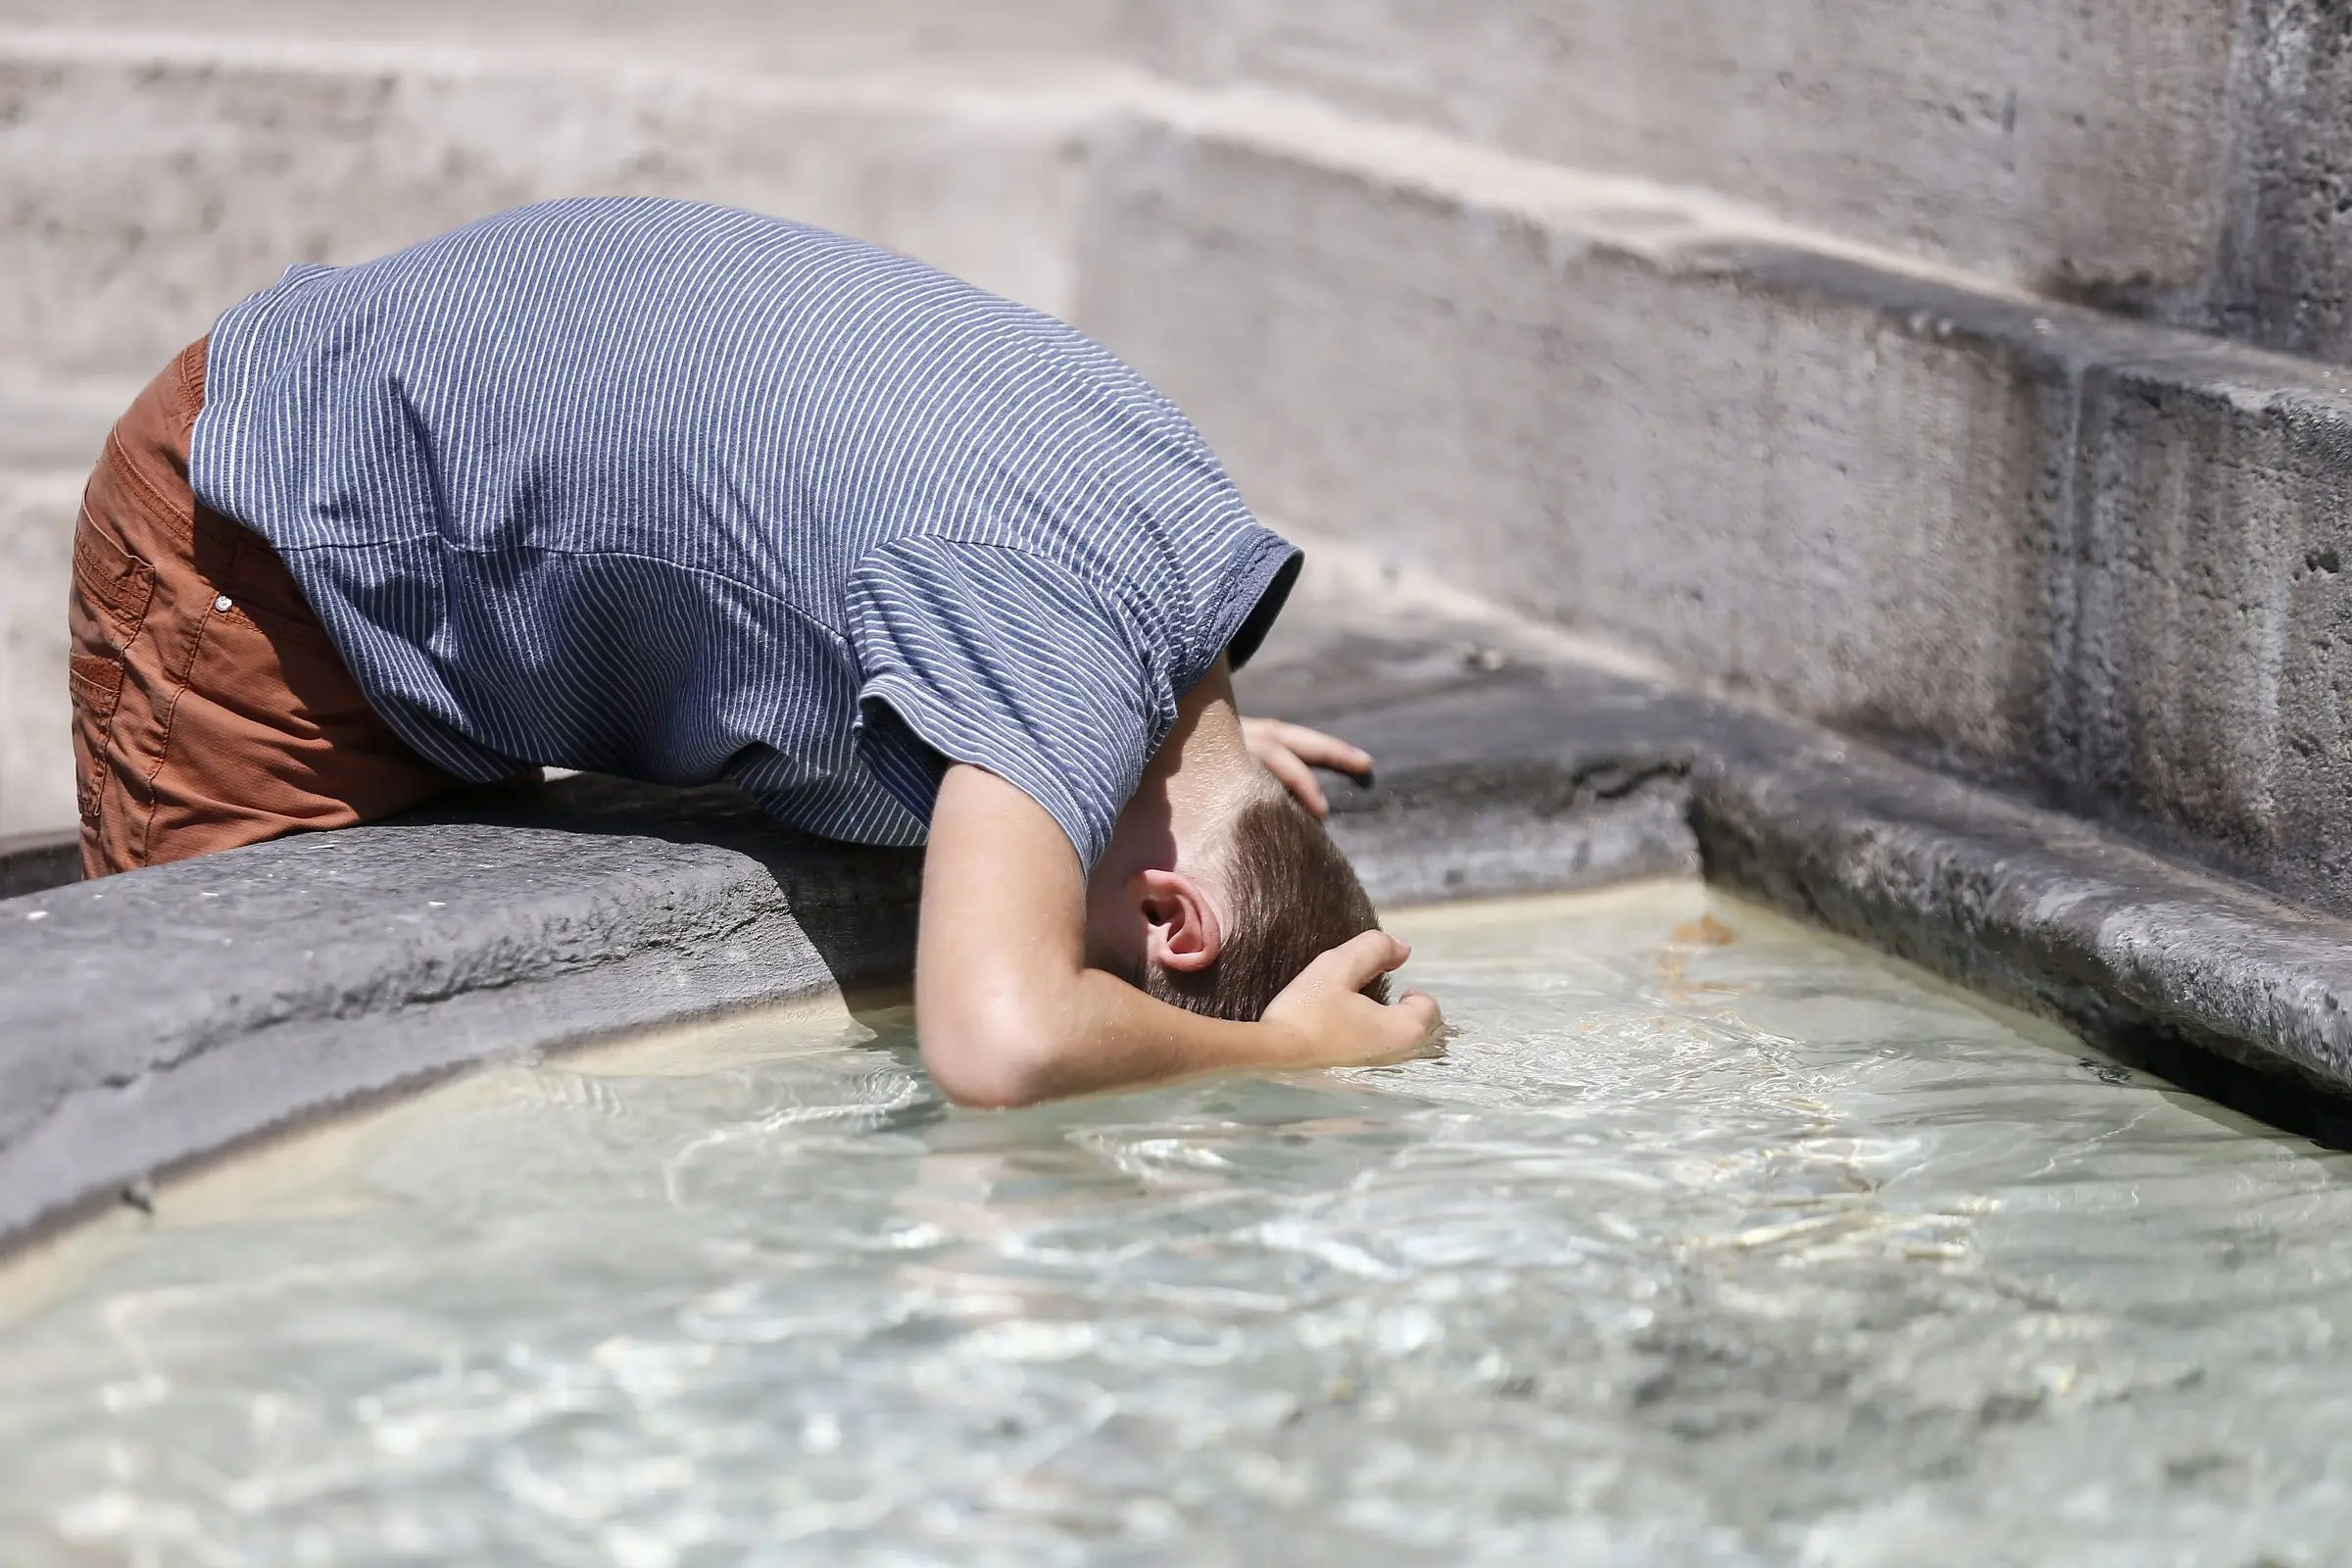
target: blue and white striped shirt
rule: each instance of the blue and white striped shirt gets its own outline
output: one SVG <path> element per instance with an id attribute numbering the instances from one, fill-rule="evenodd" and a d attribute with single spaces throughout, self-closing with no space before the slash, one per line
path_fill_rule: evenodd
<path id="1" fill-rule="evenodd" d="M 831 837 L 885 844 L 920 843 L 946 757 L 981 764 L 1018 786 L 1055 816 L 1090 868 L 1186 692 L 1224 651 L 1246 660 L 1296 575 L 1298 552 L 1254 520 L 1193 425 L 1125 365 L 1077 330 L 889 252 L 805 226 L 709 205 L 595 198 L 525 207 L 360 267 L 303 267 L 222 316 L 212 338 L 190 475 L 198 496 L 272 543 L 376 710 L 417 752 L 458 775 L 487 781 L 543 763 L 686 785 L 732 777 L 784 821 Z"/>

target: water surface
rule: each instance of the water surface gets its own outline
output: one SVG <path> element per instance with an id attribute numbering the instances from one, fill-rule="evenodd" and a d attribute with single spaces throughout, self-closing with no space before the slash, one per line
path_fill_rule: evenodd
<path id="1" fill-rule="evenodd" d="M 164 1191 L 152 1220 L 127 1210 L 26 1258 L 0 1287 L 0 1562 L 87 1564 L 1348 1563 L 2323 1563 L 2352 1527 L 2352 1167 L 2090 1057 L 2061 1035 L 1693 886 L 1415 912 L 1397 922 L 1461 1032 L 1445 1058 L 1369 1071 L 1218 1080 L 1005 1115 L 952 1112 L 922 1076 L 903 1016 L 808 1009 L 477 1076 Z"/>

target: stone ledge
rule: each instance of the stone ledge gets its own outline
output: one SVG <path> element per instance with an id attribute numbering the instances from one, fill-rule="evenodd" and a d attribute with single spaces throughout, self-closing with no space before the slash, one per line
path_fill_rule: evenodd
<path id="1" fill-rule="evenodd" d="M 1465 896 L 1691 870 L 2004 1002 L 2061 1020 L 2101 1050 L 2271 1123 L 2343 1146 L 2352 1136 L 2352 922 L 2160 856 L 2076 819 L 1962 783 L 1806 722 L 1694 692 L 1495 608 L 1309 541 L 1315 562 L 1286 623 L 1243 681 L 1246 705 L 1346 732 L 1381 760 L 1379 789 L 1336 794 L 1334 826 L 1380 896 Z"/>
<path id="2" fill-rule="evenodd" d="M 325 1111 L 406 1089 L 476 1060 L 532 1053 L 708 1013 L 899 980 L 911 948 L 919 858 L 904 852 L 849 851 L 771 826 L 732 791 L 666 792 L 581 778 L 532 791 L 470 797 L 456 812 L 301 838 L 0 903 L 0 1242 L 21 1237 L 111 1198 L 129 1184 Z"/>
<path id="3" fill-rule="evenodd" d="M 24 1240 L 151 1177 L 339 1107 L 407 1090 L 468 1064 L 827 991 L 903 984 L 911 960 L 919 856 L 832 846 L 770 825 L 731 790 L 670 792 L 583 777 L 534 790 L 476 794 L 439 816 L 312 836 L 0 903 L 0 1245 Z M 1248 679 L 1250 704 L 1346 730 L 1383 759 L 1378 788 L 1340 787 L 1333 823 L 1378 896 L 1392 903 L 1569 888 L 1643 876 L 1705 874 L 2002 999 L 2062 1019 L 2102 1049 L 2289 1128 L 2339 1142 L 2352 1135 L 2352 924 L 2311 913 L 1800 723 L 1545 652 L 1541 636 L 1423 612 L 1371 633 L 1311 603 Z"/>
<path id="4" fill-rule="evenodd" d="M 1348 733 L 1387 759 L 1379 789 L 1337 802 L 1336 830 L 1376 879 L 1414 873 L 1415 860 L 1391 849 L 1424 823 L 1438 845 L 1494 833 L 1453 863 L 1507 866 L 1495 888 L 1525 891 L 1567 864 L 1558 886 L 1656 873 L 1684 860 L 1714 881 L 1918 964 L 1988 997 L 2060 1020 L 2101 1051 L 2265 1121 L 2340 1147 L 2352 1143 L 2352 923 L 2169 860 L 2078 822 L 1953 780 L 1813 726 L 1667 688 L 1559 669 L 1501 676 L 1378 708 L 1301 713 Z M 1575 806 L 1588 836 L 1581 861 L 1486 826 L 1487 802 L 1544 796 Z M 1662 808 L 1644 817 L 1637 849 L 1614 838 L 1623 818 L 1600 803 L 1624 782 Z M 1489 891 L 1478 878 L 1447 893 Z"/>
<path id="5" fill-rule="evenodd" d="M 2059 818 L 1824 736 L 1777 751 L 1727 752 L 1711 760 L 1695 784 L 1692 822 L 1708 876 L 1937 972 L 1974 990 L 2058 1019 L 2107 1054 L 2278 1126 L 2345 1148 L 2352 1134 L 2352 925 L 2161 858 Z"/>
<path id="6" fill-rule="evenodd" d="M 0 835 L 0 901 L 68 885 L 80 879 L 78 835 L 74 832 L 43 831 Z"/>

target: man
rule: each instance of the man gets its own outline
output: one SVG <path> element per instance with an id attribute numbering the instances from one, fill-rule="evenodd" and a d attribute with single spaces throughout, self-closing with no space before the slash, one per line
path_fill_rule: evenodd
<path id="1" fill-rule="evenodd" d="M 1229 682 L 1279 610 L 1300 557 L 1251 517 L 1193 427 L 1126 367 L 1074 329 L 885 251 L 783 221 L 697 204 L 601 198 L 523 208 L 353 269 L 304 267 L 230 311 L 144 394 L 112 435 L 78 521 L 74 564 L 73 683 L 86 869 L 93 876 L 402 810 L 454 787 L 560 765 L 680 785 L 730 777 L 786 823 L 858 843 L 926 842 L 915 992 L 926 1064 L 954 1099 L 998 1105 L 1211 1069 L 1392 1059 L 1427 1043 L 1440 1020 L 1426 996 L 1385 1004 L 1385 975 L 1405 958 L 1313 816 L 1325 808 L 1308 763 L 1367 771 L 1368 757 L 1314 731 L 1238 719 Z"/>

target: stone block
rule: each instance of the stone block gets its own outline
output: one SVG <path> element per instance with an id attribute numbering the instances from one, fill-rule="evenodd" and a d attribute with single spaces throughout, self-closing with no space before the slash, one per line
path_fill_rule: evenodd
<path id="1" fill-rule="evenodd" d="M 2201 298 L 2230 207 L 2229 138 L 2241 4 L 2152 0 L 2122 15 L 2074 0 L 1138 0 L 1130 9 L 1130 45 L 1147 65 L 1206 85 L 1250 84 L 1310 94 L 1371 117 L 1407 120 L 1535 159 L 1709 188 L 1811 225 L 2048 291 L 2141 303 Z"/>
<path id="2" fill-rule="evenodd" d="M 2190 334 L 1719 233 L 1700 211 L 1647 210 L 1398 172 L 1238 117 L 1204 128 L 1140 128 L 1102 167 L 1102 195 L 1088 234 L 1082 318 L 1194 413 L 1256 505 L 1276 516 L 1381 551 L 1541 618 L 1622 640 L 1689 675 L 2128 827 L 2211 862 L 2343 907 L 2333 868 L 2352 846 L 2352 749 L 2338 694 L 2348 594 L 2341 528 L 2352 409 L 2344 372 Z"/>
<path id="3" fill-rule="evenodd" d="M 527 50 L 540 61 L 596 53 L 638 61 L 769 71 L 867 70 L 928 60 L 1028 67 L 1058 57 L 1112 49 L 1123 0 L 432 0 L 378 5 L 293 0 L 0 0 L 0 27 L 91 33 L 374 42 L 420 42 Z"/>
<path id="4" fill-rule="evenodd" d="M 1762 282 L 1722 258 L 1661 264 L 1614 242 L 1603 219 L 1582 227 L 1456 203 L 1234 142 L 1149 133 L 1105 170 L 1105 195 L 1088 250 L 1083 321 L 1128 355 L 1200 420 L 1254 504 L 1275 516 L 1374 549 L 1536 616 L 1629 640 L 1674 665 L 1835 720 L 1922 736 L 1987 760 L 2032 746 L 2044 677 L 2031 649 L 2046 637 L 2048 536 L 2032 516 L 2048 395 L 1999 354 L 1909 327 L 1901 315 Z"/>
<path id="5" fill-rule="evenodd" d="M 0 471 L 0 834 L 74 827 L 76 819 L 67 686 L 66 610 L 73 527 L 83 476 L 70 471 L 26 474 Z"/>
<path id="6" fill-rule="evenodd" d="M 227 306 L 300 261 L 361 261 L 526 201 L 580 194 L 648 193 L 714 200 L 792 216 L 904 250 L 1048 310 L 1068 309 L 1070 233 L 1084 186 L 1082 132 L 1095 109 L 1086 99 L 887 83 L 763 82 L 614 68 L 541 73 L 526 58 L 353 48 L 17 39 L 0 64 L 0 360 L 55 377 L 151 372 Z"/>
<path id="7" fill-rule="evenodd" d="M 2218 241 L 2216 274 L 2199 323 L 2265 346 L 2341 361 L 2352 360 L 2352 122 L 2343 111 L 2352 98 L 2352 13 L 2330 0 L 2244 0 L 2245 22 L 2241 30 L 2233 113 L 2216 128 L 2226 132 L 2232 207 Z"/>

